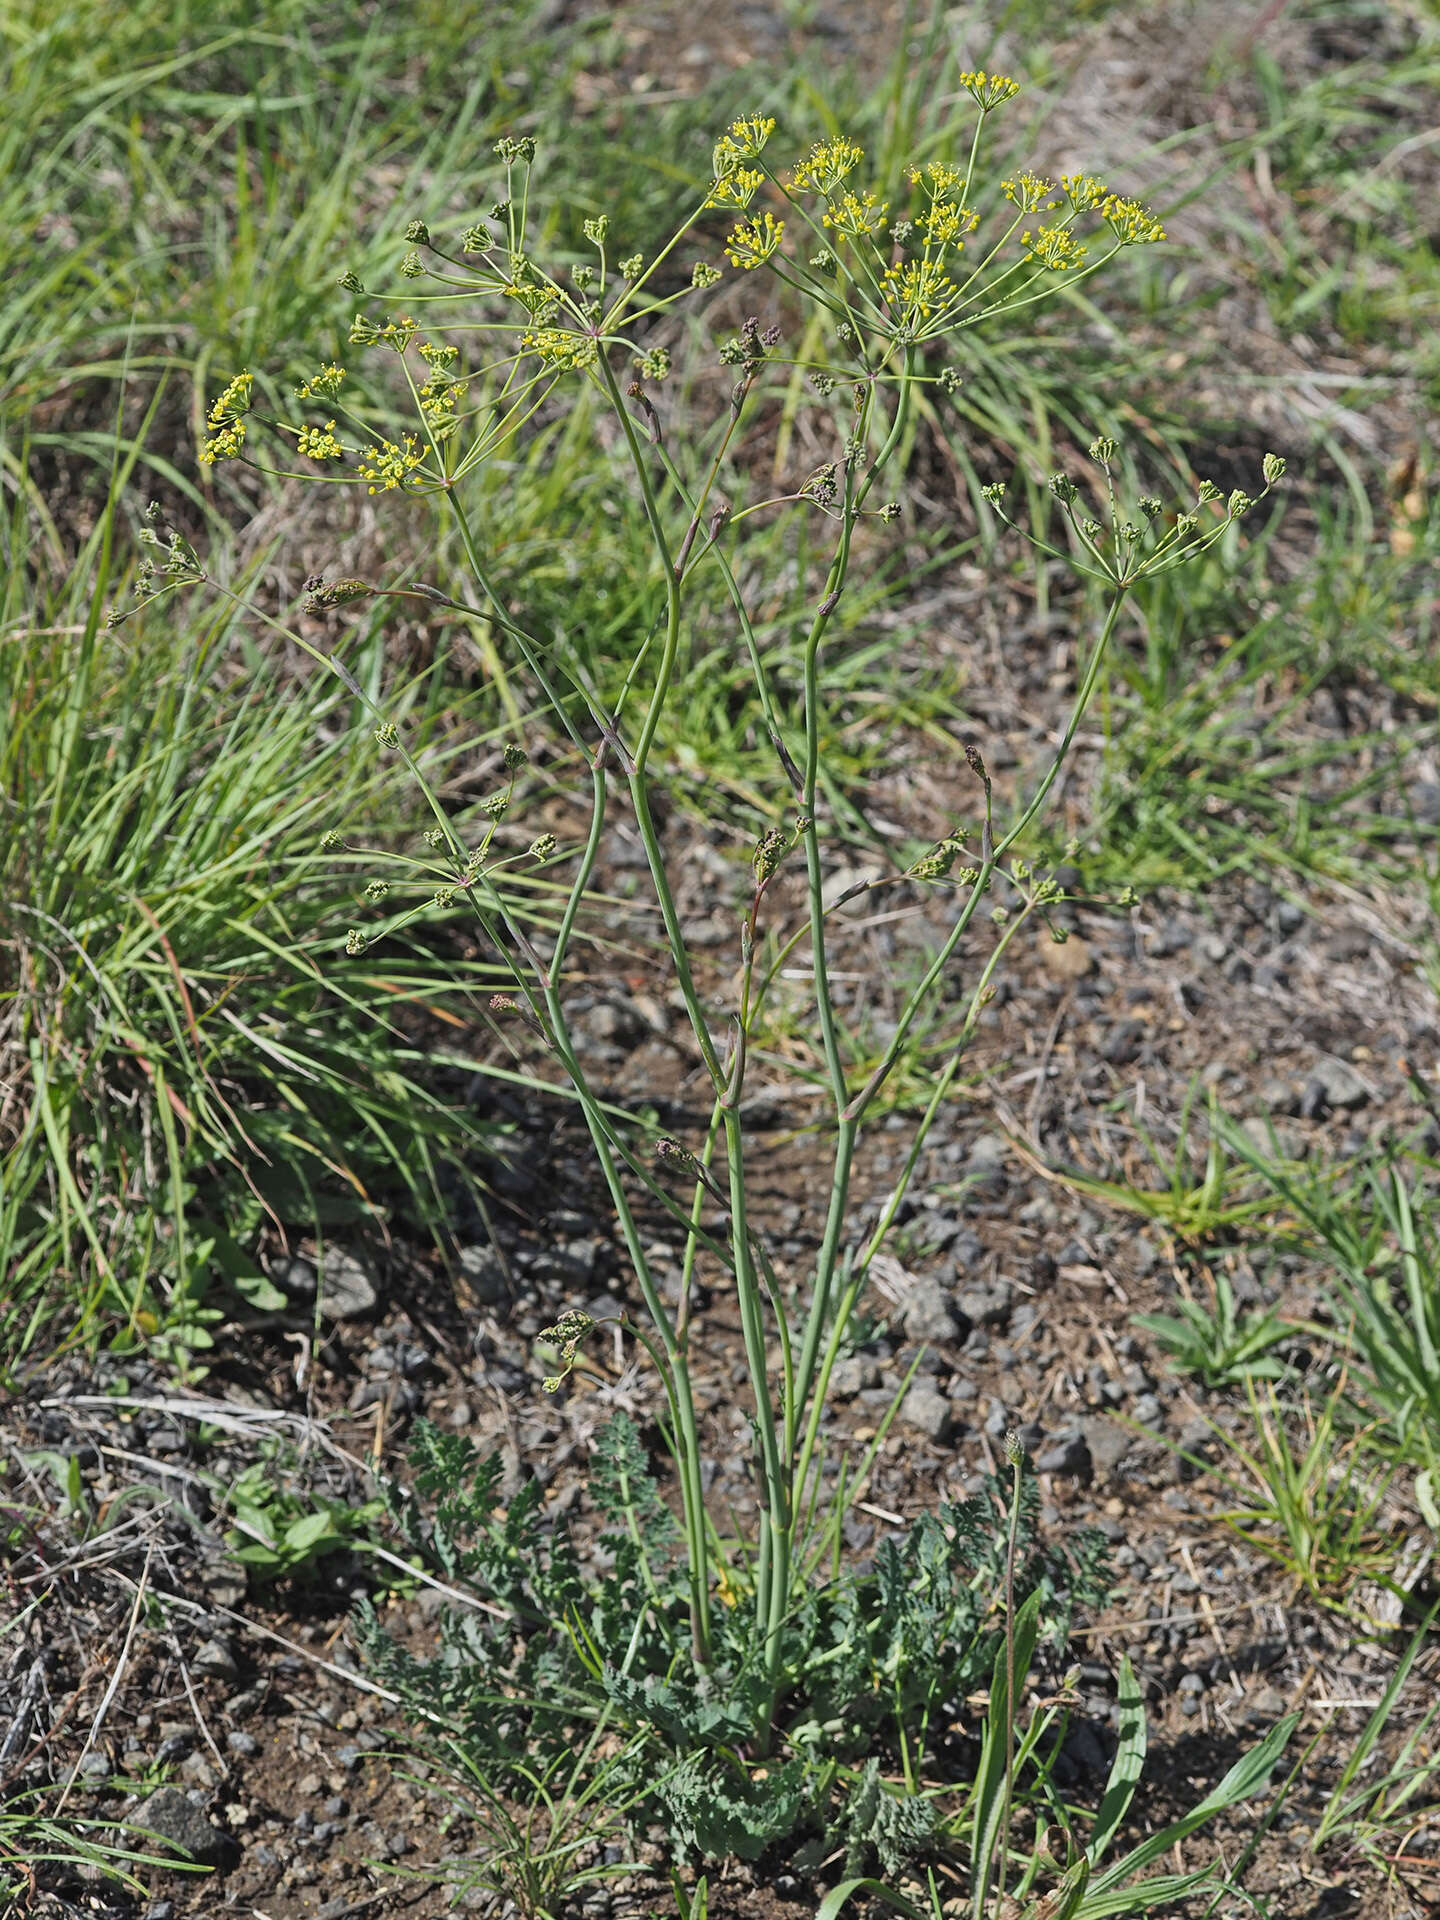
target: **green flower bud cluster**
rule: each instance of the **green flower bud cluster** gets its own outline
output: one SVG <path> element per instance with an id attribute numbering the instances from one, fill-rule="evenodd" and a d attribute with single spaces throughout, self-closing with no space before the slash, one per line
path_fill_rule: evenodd
<path id="1" fill-rule="evenodd" d="M 1266 454 L 1261 468 L 1266 485 L 1258 497 L 1236 487 L 1224 500 L 1222 517 L 1215 521 L 1201 511 L 1222 499 L 1221 488 L 1209 479 L 1198 482 L 1194 508 L 1166 517 L 1163 502 L 1150 494 L 1139 498 L 1135 518 L 1124 515 L 1117 501 L 1112 470 L 1119 451 L 1115 439 L 1101 435 L 1090 445 L 1089 454 L 1102 469 L 1108 508 L 1105 520 L 1080 511 L 1081 490 L 1064 471 L 1050 476 L 1049 491 L 1061 504 L 1079 545 L 1087 552 L 1093 565 L 1075 562 L 1082 573 L 1126 587 L 1138 578 L 1158 576 L 1203 551 L 1256 505 L 1285 474 L 1285 462 L 1278 455 Z M 988 484 L 981 493 L 1008 520 L 1002 509 L 1004 488 Z M 1017 528 L 1028 538 L 1029 529 Z"/>
<path id="2" fill-rule="evenodd" d="M 571 1309 L 562 1314 L 554 1325 L 541 1330 L 537 1337 L 538 1342 L 557 1352 L 561 1367 L 560 1372 L 545 1378 L 541 1384 L 547 1393 L 555 1393 L 573 1368 L 577 1358 L 579 1346 L 597 1324 L 590 1315 L 582 1310 Z"/>
<path id="3" fill-rule="evenodd" d="M 964 849 L 967 836 L 964 831 L 940 840 L 929 854 L 914 862 L 907 871 L 910 877 L 923 880 L 937 880 L 948 876 L 956 858 Z"/>

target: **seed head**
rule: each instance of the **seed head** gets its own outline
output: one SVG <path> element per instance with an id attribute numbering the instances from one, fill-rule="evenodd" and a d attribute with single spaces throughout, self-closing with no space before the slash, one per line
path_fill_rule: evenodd
<path id="1" fill-rule="evenodd" d="M 1262 472 L 1267 485 L 1273 486 L 1282 478 L 1286 470 L 1286 461 L 1273 453 L 1267 453 L 1262 462 Z"/>
<path id="2" fill-rule="evenodd" d="M 684 1170 L 697 1170 L 698 1164 L 695 1155 L 678 1141 L 668 1136 L 663 1136 L 656 1141 L 654 1150 L 657 1158 L 666 1166 Z"/>
<path id="3" fill-rule="evenodd" d="M 366 950 L 367 943 L 362 933 L 357 929 L 352 928 L 347 933 L 344 950 L 348 956 L 355 957 L 363 954 Z"/>
<path id="4" fill-rule="evenodd" d="M 373 590 L 366 582 L 356 579 L 343 579 L 327 585 L 321 581 L 308 596 L 305 602 L 305 610 L 313 614 L 328 610 L 350 601 L 370 596 Z"/>
<path id="5" fill-rule="evenodd" d="M 1012 1429 L 1005 1432 L 1002 1444 L 1007 1461 L 1014 1467 L 1022 1465 L 1024 1458 L 1024 1449 L 1018 1433 Z"/>
<path id="6" fill-rule="evenodd" d="M 775 872 L 790 844 L 790 838 L 780 828 L 770 828 L 755 847 L 752 857 L 752 866 L 757 886 L 763 886 Z"/>
<path id="7" fill-rule="evenodd" d="M 532 842 L 528 850 L 530 856 L 541 861 L 548 860 L 555 853 L 557 845 L 556 837 L 552 834 L 545 833 Z"/>

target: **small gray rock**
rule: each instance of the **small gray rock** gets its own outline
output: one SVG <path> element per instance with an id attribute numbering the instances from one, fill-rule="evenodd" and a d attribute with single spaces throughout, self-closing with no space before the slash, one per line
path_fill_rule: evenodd
<path id="1" fill-rule="evenodd" d="M 177 1776 L 194 1788 L 209 1789 L 216 1785 L 216 1775 L 205 1754 L 197 1751 L 190 1753 L 180 1764 Z"/>
<path id="2" fill-rule="evenodd" d="M 463 1247 L 458 1253 L 458 1262 L 461 1273 L 469 1289 L 479 1304 L 492 1305 L 502 1302 L 507 1296 L 507 1282 L 500 1255 L 491 1243 Z"/>
<path id="3" fill-rule="evenodd" d="M 1298 1113 L 1300 1105 L 1298 1091 L 1290 1081 L 1277 1077 L 1269 1077 L 1262 1081 L 1257 1091 L 1259 1102 L 1270 1113 L 1286 1116 L 1292 1116 Z"/>
<path id="4" fill-rule="evenodd" d="M 1094 1416 L 1082 1421 L 1082 1429 L 1094 1469 L 1102 1478 L 1113 1474 L 1129 1452 L 1134 1439 L 1128 1430 L 1115 1421 L 1099 1416 Z"/>
<path id="5" fill-rule="evenodd" d="M 907 1338 L 917 1341 L 948 1343 L 965 1337 L 969 1329 L 947 1290 L 939 1280 L 927 1276 L 918 1279 L 908 1291 L 900 1309 L 900 1319 Z"/>
<path id="6" fill-rule="evenodd" d="M 290 1300 L 305 1301 L 313 1300 L 317 1283 L 316 1271 L 311 1262 L 298 1257 L 281 1257 L 269 1267 L 269 1278 Z"/>
<path id="7" fill-rule="evenodd" d="M 217 1636 L 203 1644 L 192 1659 L 192 1666 L 196 1672 L 205 1676 L 229 1681 L 238 1678 L 238 1669 L 232 1648 L 225 1638 Z"/>
<path id="8" fill-rule="evenodd" d="M 180 1850 L 198 1865 L 224 1869 L 235 1861 L 239 1850 L 232 1838 L 209 1820 L 201 1808 L 195 1806 L 180 1788 L 164 1785 L 145 1800 L 132 1815 L 134 1825 L 158 1836 Z"/>
<path id="9" fill-rule="evenodd" d="M 1054 1445 L 1039 1455 L 1035 1463 L 1037 1472 L 1063 1475 L 1086 1480 L 1093 1476 L 1093 1462 L 1089 1446 L 1083 1430 L 1068 1435 L 1058 1436 Z"/>
<path id="10" fill-rule="evenodd" d="M 1370 1089 L 1354 1068 L 1342 1061 L 1323 1057 L 1311 1073 L 1302 1100 L 1302 1111 L 1312 1115 L 1321 1109 L 1354 1110 L 1366 1105 L 1370 1097 Z"/>
<path id="11" fill-rule="evenodd" d="M 339 1321 L 361 1318 L 375 1310 L 379 1303 L 380 1293 L 376 1271 L 368 1255 L 360 1251 L 331 1246 L 326 1248 L 321 1267 L 320 1293 L 320 1310 L 325 1317 Z"/>
<path id="12" fill-rule="evenodd" d="M 1008 1282 L 1002 1280 L 988 1286 L 967 1288 L 959 1296 L 956 1308 L 962 1320 L 990 1328 L 1002 1328 L 1011 1318 L 1014 1297 L 1013 1290 Z"/>
<path id="13" fill-rule="evenodd" d="M 226 1745 L 229 1751 L 239 1757 L 244 1758 L 252 1757 L 259 1752 L 259 1742 L 254 1736 L 242 1730 L 232 1728 L 226 1732 Z"/>
<path id="14" fill-rule="evenodd" d="M 919 1376 L 909 1388 L 900 1409 L 900 1420 L 920 1431 L 933 1442 L 942 1443 L 950 1434 L 953 1416 L 950 1404 L 930 1379 Z"/>
<path id="15" fill-rule="evenodd" d="M 879 1384 L 879 1369 L 874 1360 L 858 1355 L 848 1355 L 837 1360 L 830 1377 L 829 1393 L 837 1400 L 853 1400 L 861 1391 Z"/>
<path id="16" fill-rule="evenodd" d="M 967 1171 L 982 1179 L 990 1178 L 1003 1179 L 1013 1151 L 1004 1136 L 994 1133 L 983 1133 L 970 1146 Z"/>

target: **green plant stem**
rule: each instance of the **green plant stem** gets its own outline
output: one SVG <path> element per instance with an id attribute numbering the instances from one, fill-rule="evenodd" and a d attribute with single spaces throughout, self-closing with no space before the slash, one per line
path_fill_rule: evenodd
<path id="1" fill-rule="evenodd" d="M 677 1470 L 681 1491 L 695 1656 L 700 1666 L 708 1665 L 711 1641 L 710 1605 L 700 1448 L 686 1343 L 680 1339 L 651 1273 L 638 1226 L 613 1153 L 607 1124 L 574 1053 L 559 987 L 564 960 L 600 848 L 606 809 L 607 785 L 603 748 L 592 760 L 592 810 L 587 843 L 574 876 L 549 966 L 540 970 L 537 983 L 560 1058 L 575 1087 L 645 1304 L 664 1346 L 668 1368 L 662 1371 L 677 1441 Z M 453 498 L 451 504 L 472 571 L 486 596 L 504 617 L 507 630 L 520 635 L 492 586 L 462 508 Z M 564 711 L 537 660 L 533 641 L 526 635 L 525 658 L 557 716 L 564 722 Z"/>
<path id="2" fill-rule="evenodd" d="M 851 1117 L 827 965 L 827 937 L 820 841 L 816 816 L 819 768 L 819 664 L 822 641 L 848 575 L 854 522 L 875 477 L 881 472 L 902 437 L 912 392 L 914 349 L 907 346 L 894 414 L 886 439 L 852 499 L 850 468 L 846 469 L 846 499 L 840 534 L 827 576 L 826 591 L 813 616 L 803 661 L 805 748 L 801 798 L 802 815 L 809 824 L 804 831 L 813 982 L 822 1043 L 835 1102 L 838 1126 L 826 1220 L 794 1384 L 793 1406 L 787 1407 L 787 1441 L 790 1446 L 814 1381 L 840 1244 L 848 1212 L 850 1184 L 860 1116 Z"/>
<path id="3" fill-rule="evenodd" d="M 1015 1575 L 1023 1470 L 1023 1455 L 1017 1441 L 1011 1459 L 1013 1482 L 1005 1567 L 1006 1704 L 1004 1730 L 1005 1752 L 1005 1774 L 998 1860 L 997 1910 L 1004 1910 L 1015 1768 L 1015 1609 L 1014 1605 Z"/>

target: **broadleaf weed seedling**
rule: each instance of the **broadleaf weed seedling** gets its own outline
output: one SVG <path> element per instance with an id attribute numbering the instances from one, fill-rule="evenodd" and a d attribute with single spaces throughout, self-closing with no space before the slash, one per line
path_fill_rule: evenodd
<path id="1" fill-rule="evenodd" d="M 1027 1631 L 1062 1635 L 1070 1604 L 1102 1588 L 1093 1541 L 1067 1559 L 1035 1548 L 1033 1483 L 921 1519 L 901 1544 L 883 1542 L 871 1572 L 813 1582 L 827 1532 L 823 1428 L 831 1370 L 1014 929 L 1057 896 L 1018 856 L 1067 760 L 1132 587 L 1218 546 L 1254 501 L 1207 486 L 1181 511 L 1117 498 L 1115 442 L 1095 440 L 1093 489 L 1058 474 L 1051 483 L 1075 544 L 1062 558 L 1106 586 L 1110 600 L 1058 745 L 1028 794 L 1003 816 L 981 748 L 965 747 L 972 812 L 893 882 L 947 896 L 951 923 L 863 1067 L 831 977 L 846 902 L 826 895 L 827 855 L 839 838 L 824 768 L 827 638 L 878 531 L 904 511 L 881 485 L 898 479 L 920 395 L 948 396 L 963 382 L 967 329 L 1004 324 L 1164 233 L 1151 213 L 1088 175 L 985 177 L 986 125 L 1019 89 L 1004 75 L 961 75 L 974 115 L 947 159 L 924 157 L 890 180 L 867 177 L 861 145 L 839 133 L 778 170 L 768 158 L 772 119 L 737 117 L 715 143 L 710 184 L 651 257 L 628 250 L 619 213 L 584 220 L 588 259 L 546 261 L 530 198 L 533 139 L 499 141 L 503 184 L 489 210 L 453 239 L 413 222 L 400 295 L 374 296 L 351 271 L 353 348 L 390 355 L 414 405 L 414 431 L 381 439 L 346 399 L 346 369 L 328 362 L 297 388 L 292 418 L 262 413 L 251 373 L 238 373 L 210 408 L 201 461 L 244 460 L 273 474 L 434 500 L 465 554 L 467 588 L 314 582 L 307 607 L 320 614 L 379 591 L 410 595 L 485 629 L 534 682 L 538 717 L 589 779 L 589 827 L 577 846 L 516 833 L 503 795 L 481 837 L 463 837 L 411 756 L 403 728 L 376 706 L 373 747 L 405 759 L 430 807 L 439 906 L 463 900 L 514 983 L 500 999 L 572 1086 L 618 1221 L 648 1324 L 624 1324 L 655 1362 L 679 1493 L 678 1554 L 669 1543 L 643 1458 L 616 1432 L 593 1492 L 613 1522 L 614 1574 L 587 1581 L 562 1529 L 547 1531 L 525 1488 L 500 1519 L 495 1471 L 426 1439 L 423 1481 L 443 1498 L 438 1534 L 405 1509 L 451 1578 L 462 1572 L 513 1612 L 521 1645 L 466 1616 L 450 1670 L 422 1673 L 369 1624 L 366 1641 L 395 1686 L 460 1712 L 465 1661 L 490 1704 L 471 1730 L 499 1755 L 603 1721 L 653 1734 L 649 1797 L 683 1852 L 753 1856 L 806 1827 L 833 1833 L 832 1801 L 872 1798 L 879 1781 L 855 1766 L 891 1728 L 913 1800 L 931 1726 L 993 1668 L 997 1615 L 1026 1608 Z M 564 632 L 529 629 L 500 589 L 467 505 L 467 484 L 569 407 L 578 388 L 592 403 L 600 456 L 627 470 L 652 546 L 660 616 L 634 638 L 618 691 L 604 701 Z M 724 594 L 749 668 L 756 733 L 772 747 L 779 804 L 755 847 L 736 922 L 737 984 L 721 1005 L 699 975 L 655 813 L 661 748 L 690 613 L 703 583 Z M 647 1164 L 576 1057 L 565 1000 L 571 948 L 619 788 L 626 797 L 712 1112 L 702 1137 L 660 1140 Z M 742 1114 L 747 1074 L 779 953 L 803 965 L 831 1154 L 818 1256 L 798 1307 L 790 1308 L 752 1204 L 755 1149 Z M 856 1244 L 852 1201 L 861 1133 L 1001 876 L 1024 882 L 1026 913 L 995 907 L 996 940 L 878 1230 Z M 703 1262 L 735 1293 L 745 1351 L 757 1511 L 749 1535 L 725 1544 L 708 1507 L 691 1366 L 690 1281 Z M 725 278 L 716 252 L 744 284 L 774 282 L 776 321 L 748 315 L 718 350 L 727 390 L 708 429 L 667 400 L 669 318 Z M 756 426 L 770 370 L 800 369 L 828 408 L 829 457 L 781 498 L 748 492 L 741 431 Z M 746 523 L 763 512 L 805 517 L 829 538 L 820 579 L 749 579 Z M 787 725 L 758 632 L 759 606 L 790 593 L 803 629 L 798 720 Z M 637 1209 L 641 1195 L 683 1231 L 685 1287 L 678 1307 L 663 1294 Z M 569 892 L 547 936 L 522 925 L 512 883 L 549 861 L 564 862 Z M 594 1323 L 576 1308 L 547 1332 L 558 1390 Z M 794 313 L 819 320 L 817 357 L 786 360 L 781 344 Z M 351 930 L 347 952 L 386 936 L 384 925 Z M 340 657 L 290 636 L 352 684 Z M 1279 481 L 1284 463 L 1266 456 L 1263 493 Z M 792 876 L 805 904 L 788 921 Z M 986 493 L 1003 520 L 1005 488 Z"/>

